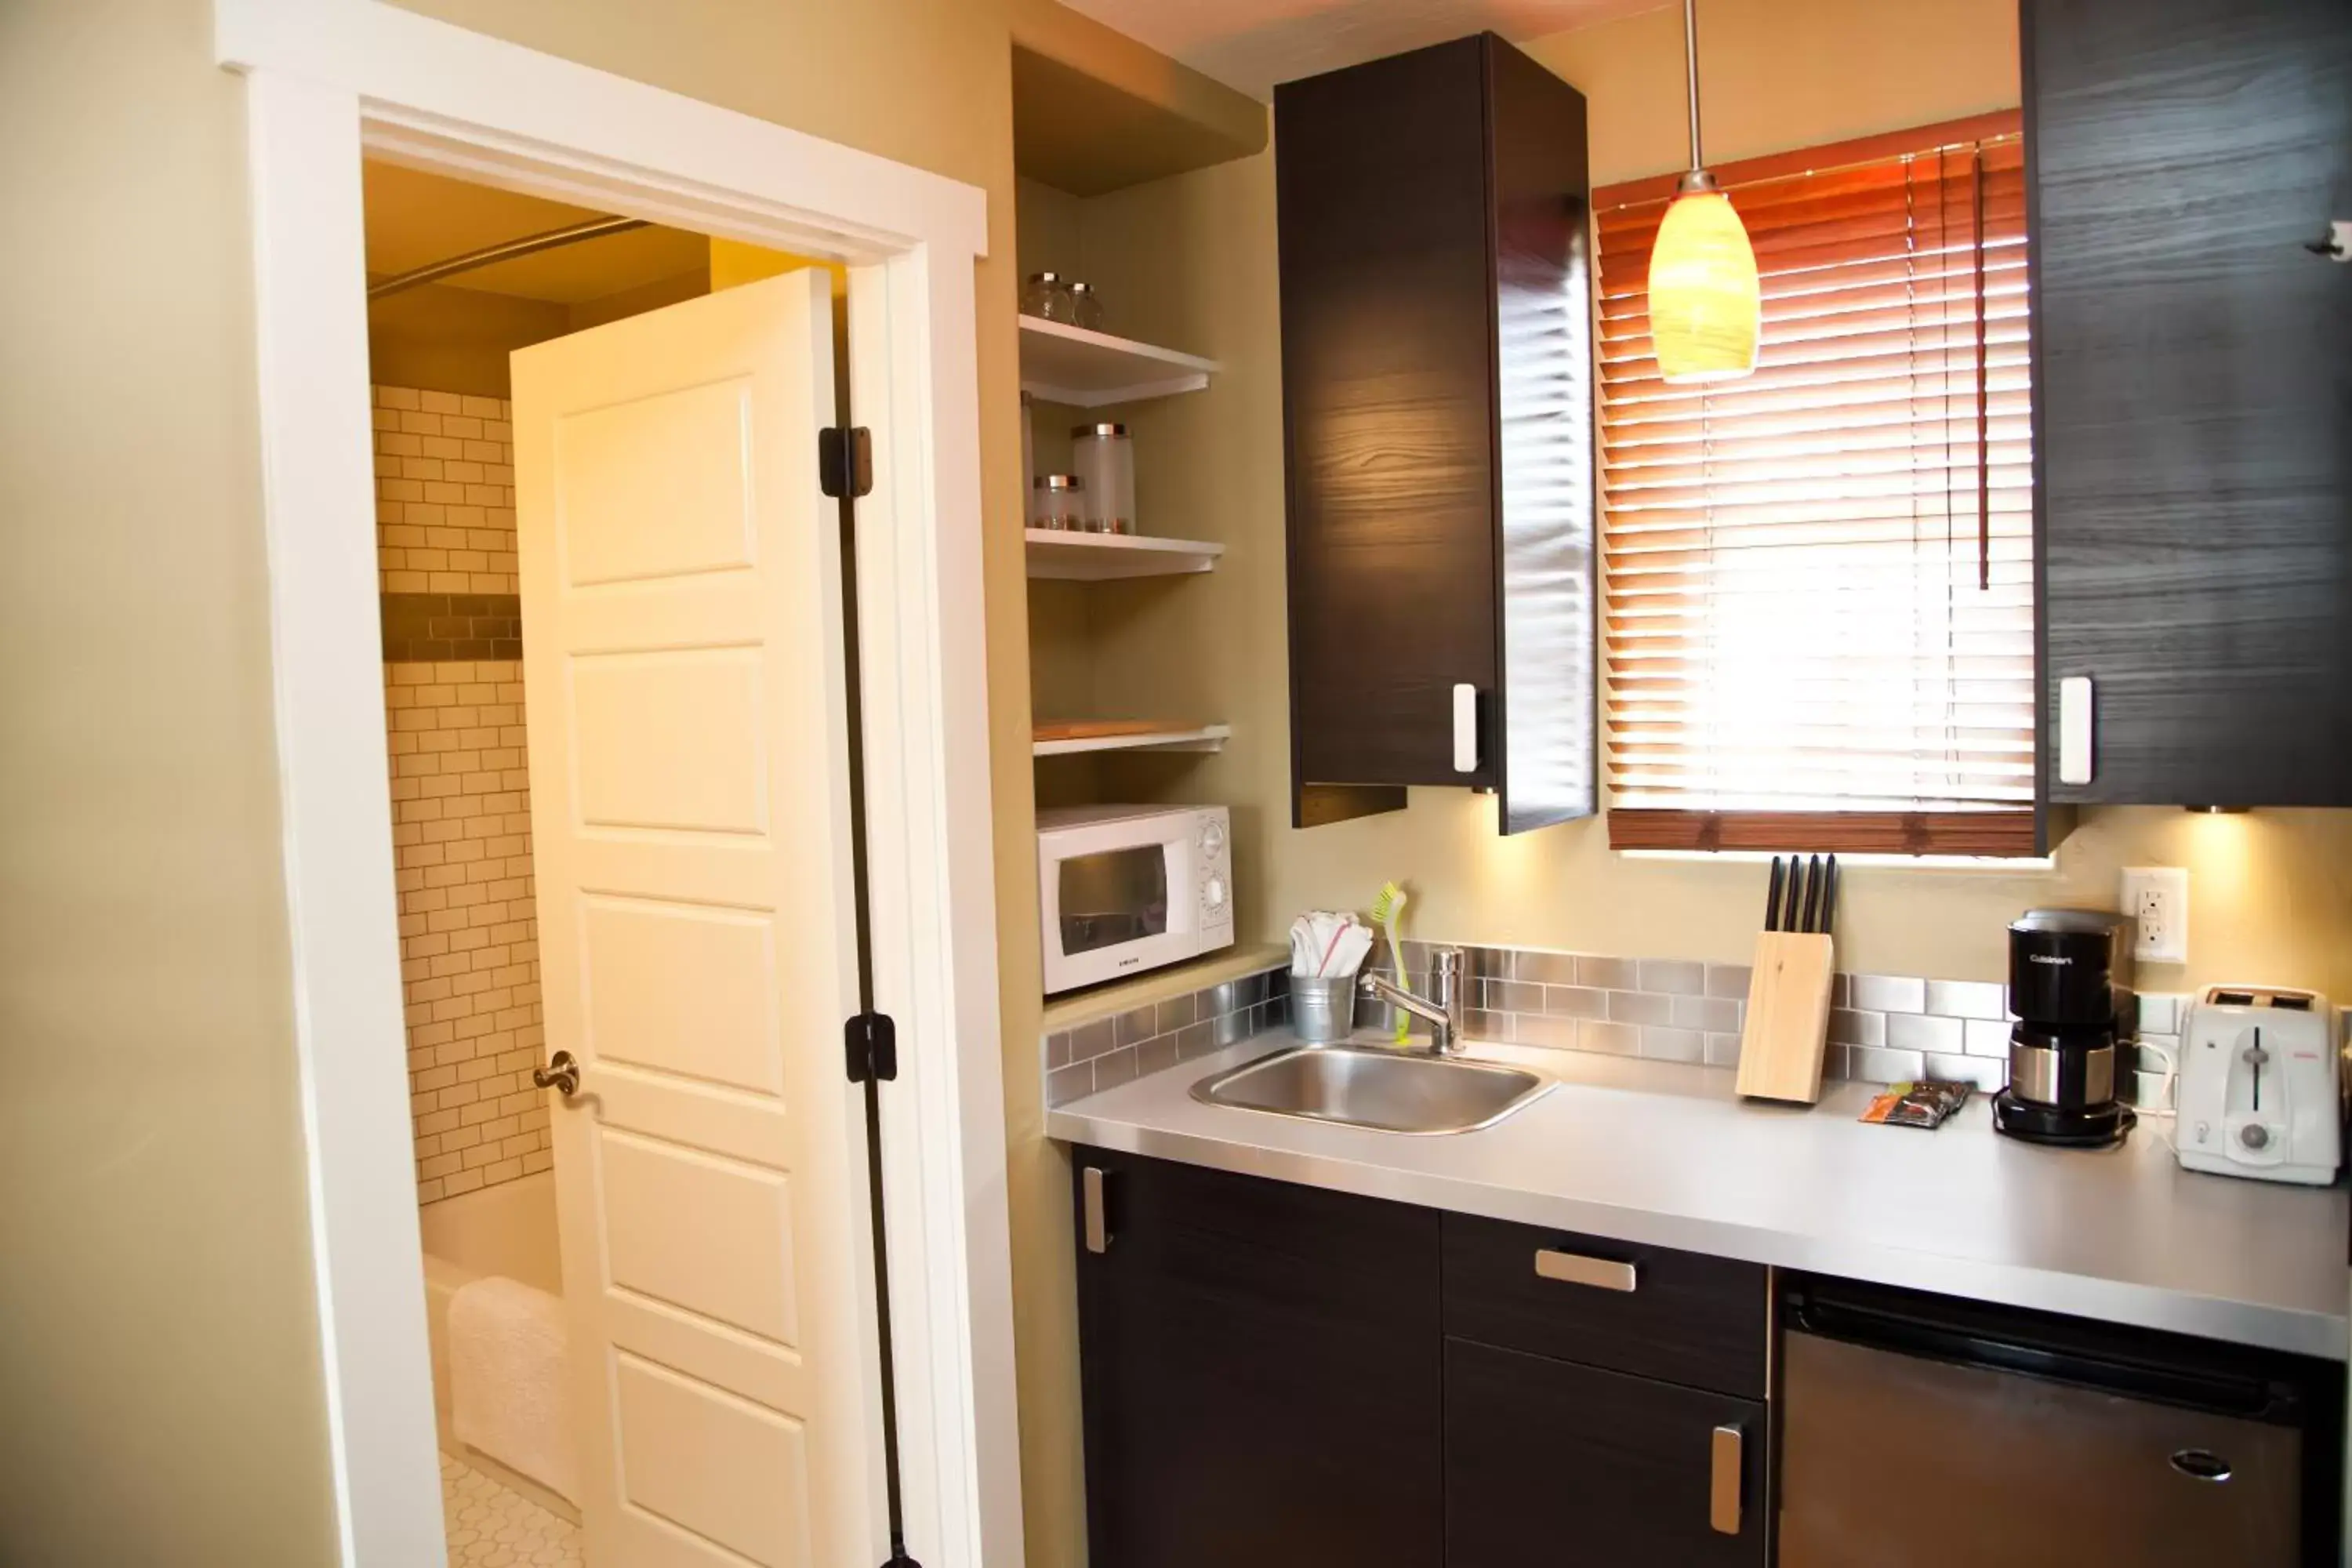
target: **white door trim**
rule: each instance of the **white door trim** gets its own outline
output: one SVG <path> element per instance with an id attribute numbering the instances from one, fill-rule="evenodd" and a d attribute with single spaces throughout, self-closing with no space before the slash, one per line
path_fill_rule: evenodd
<path id="1" fill-rule="evenodd" d="M 319 1310 L 342 1563 L 397 1568 L 444 1562 L 406 1078 L 379 641 L 359 158 L 367 152 L 478 181 L 849 263 L 853 407 L 874 434 L 877 485 L 861 507 L 857 554 L 876 1004 L 898 1019 L 901 1076 L 882 1096 L 909 1548 L 931 1568 L 1022 1562 L 984 673 L 974 258 L 985 251 L 985 193 L 960 183 L 369 0 L 215 0 L 215 58 L 247 79 L 258 371 L 284 849 Z"/>

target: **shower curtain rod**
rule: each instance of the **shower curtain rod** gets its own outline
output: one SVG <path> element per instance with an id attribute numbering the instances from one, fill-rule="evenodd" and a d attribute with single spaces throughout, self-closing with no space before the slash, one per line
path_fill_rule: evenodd
<path id="1" fill-rule="evenodd" d="M 648 220 L 604 216 L 571 226 L 491 245 L 382 279 L 367 287 L 367 298 L 371 300 L 499 262 L 604 236 L 649 226 Z"/>

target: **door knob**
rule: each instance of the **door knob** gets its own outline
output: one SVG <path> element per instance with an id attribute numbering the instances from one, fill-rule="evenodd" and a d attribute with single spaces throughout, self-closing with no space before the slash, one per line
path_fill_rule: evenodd
<path id="1" fill-rule="evenodd" d="M 533 1069 L 532 1080 L 538 1088 L 555 1087 L 567 1098 L 578 1093 L 581 1070 L 575 1058 L 567 1050 L 557 1050 L 546 1065 Z"/>

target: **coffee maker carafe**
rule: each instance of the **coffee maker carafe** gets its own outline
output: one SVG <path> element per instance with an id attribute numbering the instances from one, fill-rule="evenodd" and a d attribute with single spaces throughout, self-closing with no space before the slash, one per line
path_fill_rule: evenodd
<path id="1" fill-rule="evenodd" d="M 1994 1098 L 1994 1125 L 2003 1132 L 2024 1140 L 2067 1147 L 2104 1147 L 2122 1141 L 2135 1122 L 2133 1113 L 2117 1097 L 2118 1081 L 2130 1068 L 2129 1049 L 2137 1003 L 2129 990 L 2132 922 L 2127 917 L 2100 911 L 2056 909 L 2030 910 L 2010 926 L 2008 1003 L 2019 1020 L 2012 1027 L 2008 1086 Z"/>

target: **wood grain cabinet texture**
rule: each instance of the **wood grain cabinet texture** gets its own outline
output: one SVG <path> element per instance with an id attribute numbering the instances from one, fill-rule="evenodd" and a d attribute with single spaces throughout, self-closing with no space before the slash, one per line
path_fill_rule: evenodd
<path id="1" fill-rule="evenodd" d="M 1464 785 L 1496 790 L 1505 832 L 1541 826 L 1594 810 L 1594 481 L 1585 104 L 1580 94 L 1492 35 L 1482 35 L 1277 87 L 1275 104 L 1288 532 L 1288 576 L 1296 819 L 1302 826 L 1403 805 L 1403 785 Z M 1455 688 L 1476 692 L 1475 765 L 1456 766 Z"/>
<path id="2" fill-rule="evenodd" d="M 1446 1568 L 1527 1568 L 1533 1564 L 1673 1564 L 1679 1568 L 1762 1568 L 1771 1531 L 1765 1499 L 1766 1405 L 1757 1402 L 1450 1338 L 1445 1353 Z M 1737 1457 L 1724 1462 L 1738 1474 L 1721 1480 L 1736 1499 L 1728 1517 L 1717 1513 L 1715 1435 L 1719 1428 L 1738 1434 Z"/>
<path id="3" fill-rule="evenodd" d="M 1326 1563 L 1357 1568 L 1432 1568 L 1443 1558 L 1438 1214 L 1427 1210 L 1100 1151 L 1076 1149 L 1079 1237 L 1087 1235 L 1085 1170 L 1102 1171 L 1105 1250 L 1077 1253 L 1089 1559 L 1108 1568 L 1286 1568 Z"/>
<path id="4" fill-rule="evenodd" d="M 2352 219 L 2352 6 L 2342 0 L 2023 0 L 2022 16 L 2036 329 L 2035 432 L 2043 552 L 2045 755 L 2056 755 L 2061 679 L 2091 679 L 2095 769 L 2087 784 L 2049 775 L 2048 795 L 2062 802 L 2249 805 L 2352 805 L 2352 268 L 2312 253 L 2333 220 Z"/>
<path id="5" fill-rule="evenodd" d="M 1486 1220 L 1083 1147 L 1074 1151 L 1089 1558 L 1115 1568 L 1501 1568 L 1529 1563 L 1760 1565 L 1768 1539 L 1765 1271 L 1753 1266 L 1648 1247 L 1626 1248 Z M 1538 1277 L 1537 1250 L 1567 1246 L 1633 1270 L 1631 1292 Z"/>

